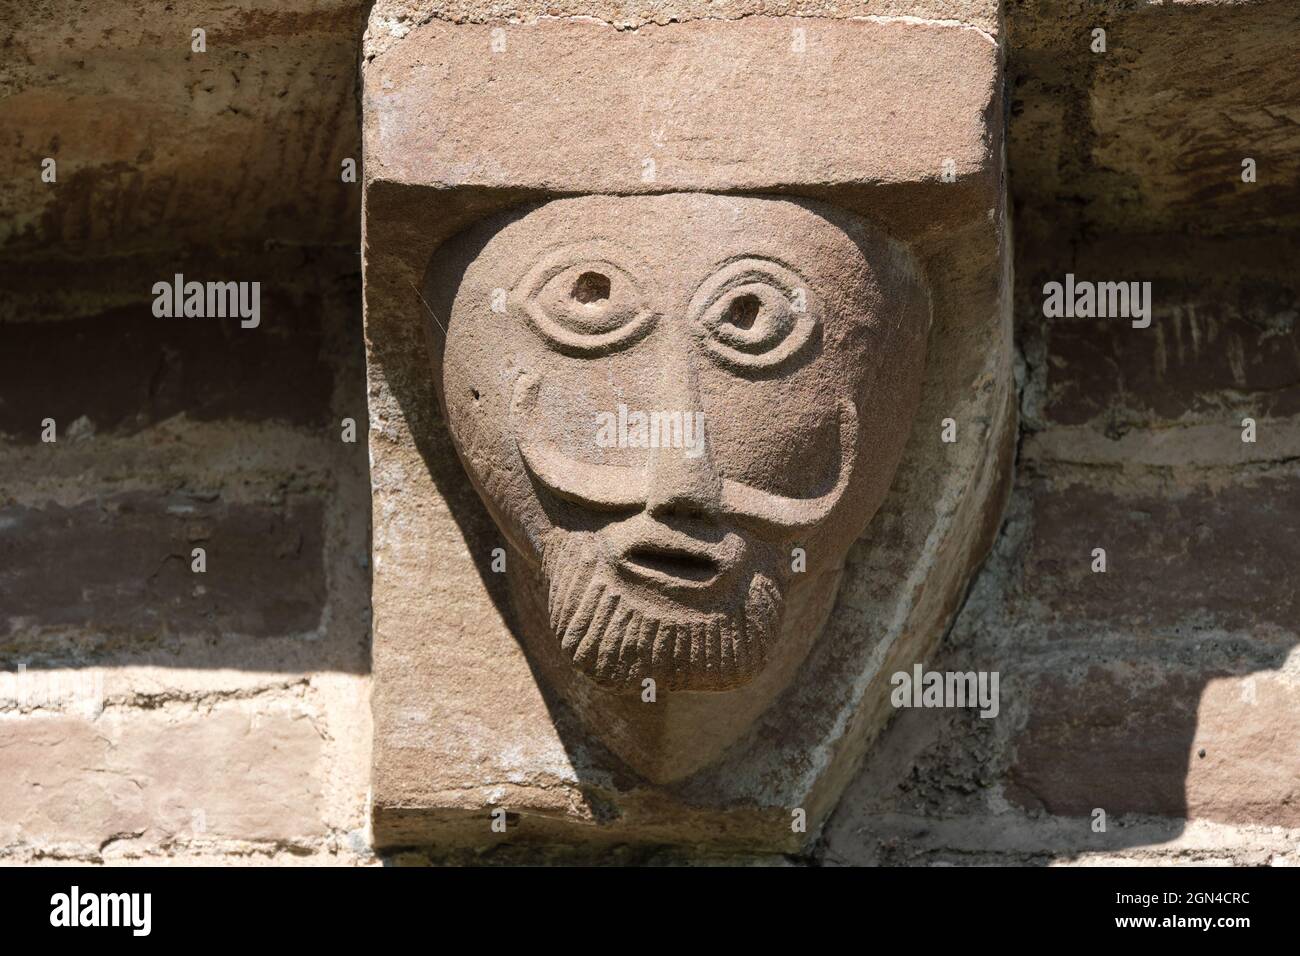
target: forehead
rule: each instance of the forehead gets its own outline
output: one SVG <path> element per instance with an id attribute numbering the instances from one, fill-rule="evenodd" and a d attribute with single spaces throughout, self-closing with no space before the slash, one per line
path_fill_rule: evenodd
<path id="1" fill-rule="evenodd" d="M 855 219 L 839 224 L 800 204 L 789 200 L 698 194 L 669 194 L 652 196 L 590 196 L 552 201 L 501 227 L 489 237 L 463 277 L 465 284 L 499 286 L 516 282 L 540 255 L 561 247 L 590 243 L 629 260 L 618 264 L 668 284 L 676 277 L 688 282 L 722 263 L 744 255 L 775 259 L 790 266 L 811 282 L 833 283 L 867 270 L 866 253 L 875 240 Z"/>

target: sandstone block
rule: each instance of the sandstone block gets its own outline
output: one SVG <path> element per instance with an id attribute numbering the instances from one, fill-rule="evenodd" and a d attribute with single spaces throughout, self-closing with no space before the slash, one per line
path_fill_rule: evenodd
<path id="1" fill-rule="evenodd" d="M 762 18 L 684 23 L 623 33 L 595 23 L 547 21 L 497 29 L 430 21 L 394 35 L 383 18 L 372 19 L 364 81 L 366 168 L 365 270 L 375 557 L 374 829 L 379 845 L 481 845 L 490 841 L 700 843 L 778 850 L 800 847 L 814 832 L 888 716 L 888 674 L 936 644 L 999 523 L 1013 437 L 996 48 L 984 33 L 957 25 Z M 580 591 L 582 561 L 559 562 L 545 587 L 548 526 L 612 535 L 614 527 L 645 532 L 617 553 L 638 566 L 638 606 L 696 615 L 667 641 L 596 637 L 648 633 L 644 621 L 557 596 Z M 709 447 L 672 467 L 628 449 L 600 450 L 580 433 L 599 404 L 703 410 Z M 786 627 L 774 666 L 724 635 L 725 607 L 699 603 L 741 573 L 752 584 L 805 544 L 808 588 L 750 590 Z M 925 339 L 925 370 L 917 377 L 913 350 L 862 337 L 908 325 Z M 547 629 L 571 631 L 567 663 L 548 652 Z M 753 568 L 746 563 L 765 533 L 781 544 Z M 658 711 L 640 710 L 645 678 L 656 680 Z M 747 515 L 765 531 L 735 531 L 724 516 Z M 941 440 L 950 418 L 961 439 Z"/>
<path id="2" fill-rule="evenodd" d="M 307 718 L 288 712 L 257 713 L 226 706 L 201 716 L 182 706 L 178 711 L 106 711 L 93 721 L 71 716 L 35 715 L 0 720 L 0 747 L 7 768 L 0 781 L 0 843 L 57 844 L 77 852 L 96 851 L 111 840 L 124 839 L 152 845 L 173 840 L 304 840 L 321 835 L 320 737 Z"/>
<path id="3" fill-rule="evenodd" d="M 201 634 L 267 637 L 313 632 L 320 626 L 325 599 L 322 503 L 312 497 L 266 506 L 223 502 L 217 495 L 124 493 L 67 507 L 53 502 L 41 507 L 12 504 L 0 510 L 0 639 L 12 655 L 61 654 L 64 645 L 58 640 L 88 634 L 95 639 L 137 647 L 158 646 L 170 637 Z M 203 548 L 206 571 L 195 573 L 193 549 Z"/>

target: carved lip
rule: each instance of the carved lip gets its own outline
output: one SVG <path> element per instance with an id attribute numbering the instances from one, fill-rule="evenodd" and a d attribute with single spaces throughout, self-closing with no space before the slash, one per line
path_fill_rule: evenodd
<path id="1" fill-rule="evenodd" d="M 683 549 L 671 548 L 660 548 L 648 545 L 641 545 L 630 549 L 621 556 L 621 564 L 630 574 L 657 580 L 669 579 L 683 583 L 688 582 L 704 585 L 711 583 L 721 574 L 717 561 L 710 556 Z"/>
<path id="2" fill-rule="evenodd" d="M 615 566 L 625 575 L 663 587 L 682 589 L 704 589 L 716 584 L 736 562 L 740 545 L 738 537 L 728 534 L 716 543 L 704 541 L 651 519 L 634 522 L 638 527 L 613 536 L 611 551 Z"/>

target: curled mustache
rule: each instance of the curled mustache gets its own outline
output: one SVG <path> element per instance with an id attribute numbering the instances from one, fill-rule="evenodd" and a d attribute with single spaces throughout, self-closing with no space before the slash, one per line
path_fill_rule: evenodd
<path id="1" fill-rule="evenodd" d="M 851 481 L 857 453 L 858 417 L 852 400 L 839 401 L 839 435 L 840 463 L 835 486 L 825 494 L 809 498 L 795 498 L 767 492 L 730 479 L 722 478 L 716 504 L 719 513 L 773 532 L 800 531 L 822 523 L 839 503 Z M 620 511 L 644 507 L 650 495 L 651 475 L 643 468 L 596 464 L 571 459 L 550 442 L 517 440 L 521 458 L 532 477 L 560 499 L 599 511 Z M 521 375 L 516 383 L 512 403 L 512 419 L 524 422 L 536 404 L 541 376 Z"/>

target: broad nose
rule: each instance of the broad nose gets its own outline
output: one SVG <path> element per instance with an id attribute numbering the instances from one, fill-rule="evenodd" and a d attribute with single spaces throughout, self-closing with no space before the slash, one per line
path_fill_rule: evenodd
<path id="1" fill-rule="evenodd" d="M 651 444 L 648 463 L 649 483 L 647 510 L 655 517 L 674 515 L 693 518 L 714 516 L 720 512 L 721 480 L 716 468 L 708 436 L 708 429 L 701 402 L 696 371 L 687 347 L 673 350 L 674 354 L 664 365 L 657 393 L 660 414 L 668 413 L 669 428 L 660 430 L 660 440 Z M 664 441 L 666 431 L 672 440 Z"/>

